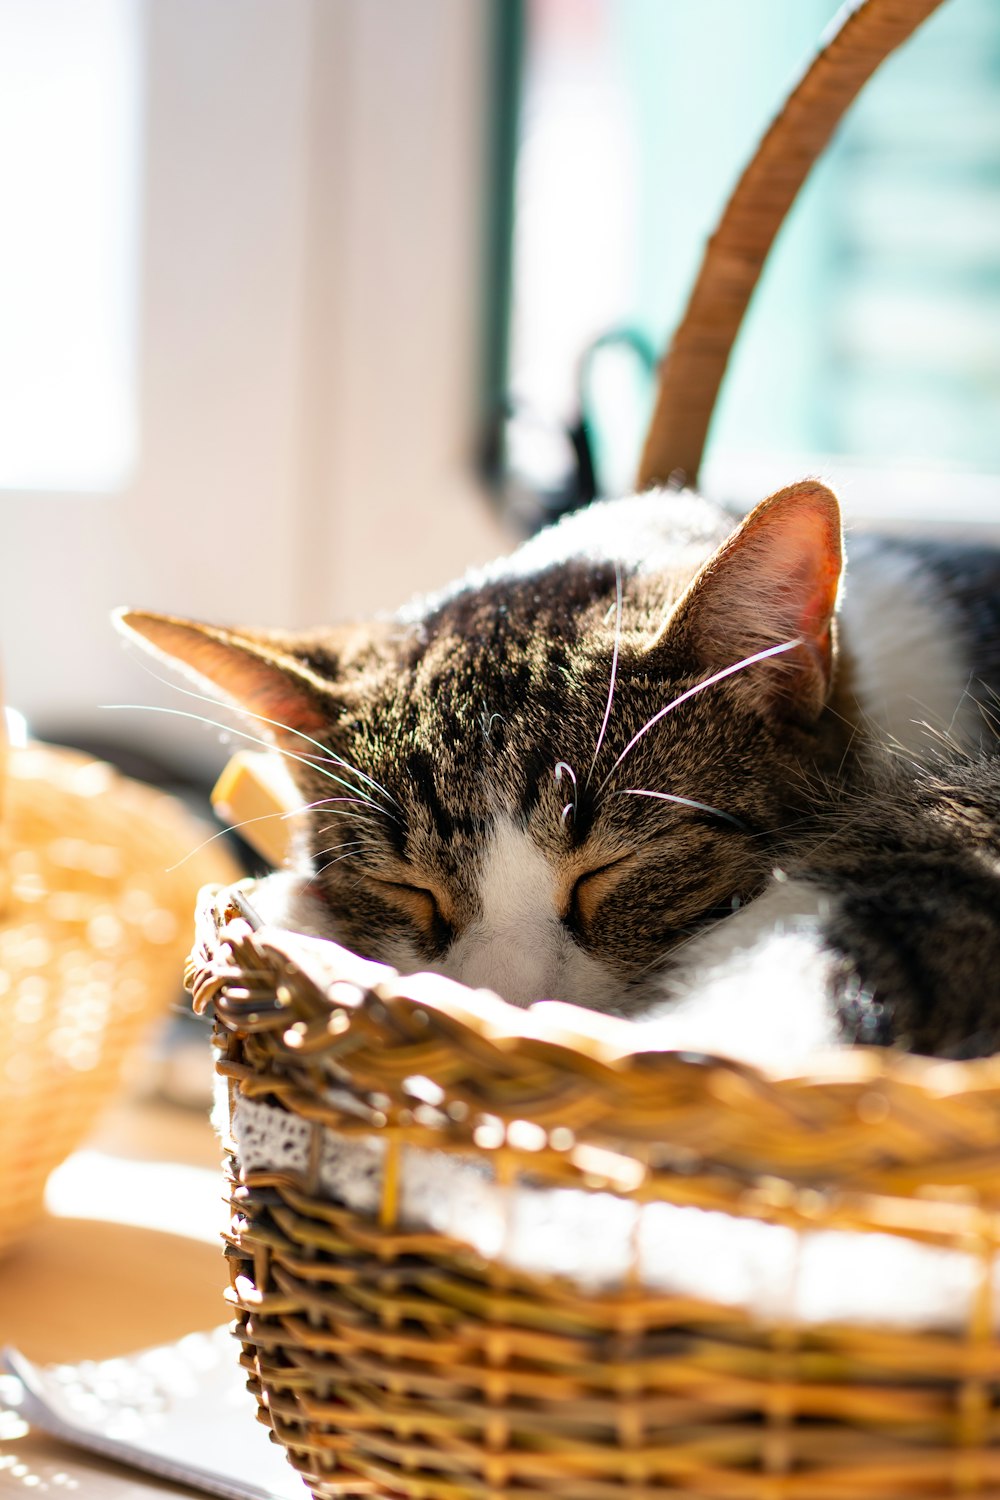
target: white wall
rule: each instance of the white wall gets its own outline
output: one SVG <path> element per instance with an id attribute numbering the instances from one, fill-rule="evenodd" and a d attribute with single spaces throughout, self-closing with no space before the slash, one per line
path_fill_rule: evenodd
<path id="1" fill-rule="evenodd" d="M 139 320 L 139 466 L 128 488 L 116 494 L 0 494 L 0 625 L 7 697 L 38 725 L 174 747 L 174 753 L 218 762 L 217 738 L 159 715 L 106 715 L 97 705 L 121 701 L 195 707 L 157 683 L 119 647 L 106 622 L 109 609 L 124 602 L 223 621 L 304 624 L 385 608 L 502 549 L 506 541 L 471 476 L 478 373 L 487 9 L 461 0 L 421 0 L 419 7 L 371 0 L 145 0 L 142 63 L 145 93 Z"/>

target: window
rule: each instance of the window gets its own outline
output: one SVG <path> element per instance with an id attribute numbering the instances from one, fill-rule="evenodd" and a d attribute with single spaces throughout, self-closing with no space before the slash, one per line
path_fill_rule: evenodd
<path id="1" fill-rule="evenodd" d="M 710 437 L 704 486 L 749 501 L 795 472 L 823 470 L 858 493 L 880 490 L 874 509 L 892 512 L 894 485 L 910 506 L 959 518 L 996 517 L 1000 462 L 1000 11 L 990 0 L 960 0 L 941 9 L 882 69 L 855 106 L 807 183 L 781 235 L 741 333 Z M 663 349 L 682 311 L 703 247 L 737 175 L 792 78 L 838 8 L 832 0 L 761 0 L 749 7 L 718 0 L 526 0 L 513 223 L 513 290 L 510 304 L 508 385 L 519 407 L 546 423 L 573 424 L 582 401 L 590 415 L 599 490 L 628 489 L 648 413 L 650 377 L 635 349 Z M 602 357 L 581 362 L 595 338 L 628 329 L 630 341 L 604 340 Z"/>
<path id="2" fill-rule="evenodd" d="M 0 489 L 111 490 L 122 487 L 136 456 L 135 344 L 138 212 L 140 6 L 132 0 L 4 0 L 0 8 L 0 192 L 4 224 L 0 252 Z"/>

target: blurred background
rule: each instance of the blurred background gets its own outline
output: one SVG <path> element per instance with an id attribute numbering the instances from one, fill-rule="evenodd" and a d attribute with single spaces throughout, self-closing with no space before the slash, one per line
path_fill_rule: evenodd
<path id="1" fill-rule="evenodd" d="M 40 734 L 95 747 L 153 775 L 206 777 L 226 756 L 215 730 L 112 703 L 193 708 L 118 645 L 107 612 L 121 602 L 227 622 L 302 625 L 388 608 L 511 545 L 518 535 L 581 498 L 628 489 L 651 399 L 652 364 L 680 313 L 707 234 L 756 137 L 837 7 L 818 0 L 420 0 L 0 0 L 0 611 L 6 696 Z M 817 169 L 784 231 L 741 337 L 711 435 L 703 487 L 741 505 L 809 471 L 833 481 L 858 524 L 989 527 L 1000 514 L 1000 11 L 993 0 L 951 0 L 877 76 Z"/>

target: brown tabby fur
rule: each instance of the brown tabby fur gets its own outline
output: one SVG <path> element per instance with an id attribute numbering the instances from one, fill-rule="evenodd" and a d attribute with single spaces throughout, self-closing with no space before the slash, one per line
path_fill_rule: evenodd
<path id="1" fill-rule="evenodd" d="M 841 564 L 839 513 L 830 491 L 809 480 L 765 501 L 731 537 L 728 517 L 702 502 L 674 497 L 594 509 L 603 514 L 574 519 L 513 557 L 387 620 L 303 633 L 232 631 L 134 611 L 123 616 L 123 627 L 253 714 L 287 757 L 302 799 L 301 861 L 325 931 L 353 949 L 407 968 L 442 965 L 465 930 L 485 920 L 483 872 L 497 819 L 515 822 L 551 872 L 557 921 L 609 977 L 611 999 L 586 1000 L 627 1013 L 648 1003 L 669 950 L 698 929 L 750 901 L 769 879 L 778 851 L 824 800 L 817 788 L 851 783 L 864 752 L 864 717 L 852 694 L 850 661 L 836 651 L 834 614 Z M 710 681 L 750 656 L 776 646 L 779 653 Z M 650 531 L 650 507 L 659 503 L 663 516 Z"/>

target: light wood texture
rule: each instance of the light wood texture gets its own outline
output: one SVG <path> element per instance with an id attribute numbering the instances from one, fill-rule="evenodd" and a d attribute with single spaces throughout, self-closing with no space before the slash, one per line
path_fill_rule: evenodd
<path id="1" fill-rule="evenodd" d="M 27 1500 L 37 1494 L 70 1497 L 74 1500 L 154 1500 L 158 1497 L 183 1497 L 187 1500 L 205 1500 L 200 1491 L 147 1477 L 89 1454 L 85 1455 L 40 1434 L 30 1433 L 10 1444 L 0 1443 L 0 1495 L 6 1500 Z"/>
<path id="2" fill-rule="evenodd" d="M 196 1220 L 185 1214 L 190 1233 L 168 1233 L 117 1221 L 136 1206 L 124 1200 L 109 1206 L 109 1217 L 89 1219 L 46 1216 L 0 1261 L 0 1343 L 13 1344 L 38 1363 L 74 1362 L 123 1355 L 228 1321 L 222 1294 L 226 1269 L 213 1239 L 225 1222 L 225 1208 L 210 1195 L 204 1212 Z M 196 1491 L 139 1475 L 34 1432 L 21 1432 L 0 1413 L 0 1498 L 23 1500 L 31 1494 L 73 1494 L 75 1500 L 149 1500 L 153 1497 L 196 1495 Z M 121 1169 L 140 1163 L 179 1163 L 216 1172 L 220 1151 L 207 1117 L 163 1106 L 124 1103 L 105 1116 L 85 1153 L 72 1158 L 62 1170 L 69 1187 L 85 1189 L 96 1162 L 105 1157 Z"/>
<path id="3" fill-rule="evenodd" d="M 223 770 L 211 794 L 212 805 L 220 822 L 232 828 L 275 868 L 284 864 L 290 852 L 292 824 L 287 815 L 294 811 L 298 801 L 294 787 L 275 755 L 239 749 L 231 758 Z"/>
<path id="4" fill-rule="evenodd" d="M 225 1321 L 227 1313 L 221 1298 L 224 1273 L 217 1250 L 207 1243 L 132 1226 L 84 1220 L 46 1218 L 5 1259 L 0 1277 L 0 1337 L 40 1364 L 110 1358 L 179 1338 L 188 1333 Z"/>

